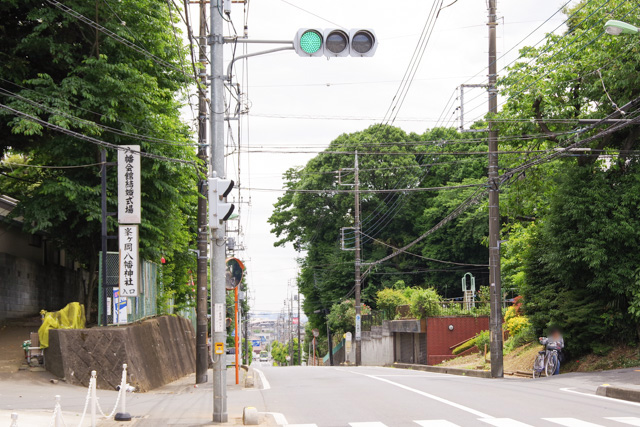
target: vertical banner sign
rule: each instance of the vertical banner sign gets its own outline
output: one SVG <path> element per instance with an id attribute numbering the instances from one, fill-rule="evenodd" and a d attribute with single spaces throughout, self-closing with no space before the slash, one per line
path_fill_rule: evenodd
<path id="1" fill-rule="evenodd" d="M 223 304 L 219 303 L 215 303 L 214 308 L 214 332 L 224 332 L 225 328 L 225 319 L 226 311 Z"/>
<path id="2" fill-rule="evenodd" d="M 120 146 L 125 149 L 118 150 L 118 222 L 121 224 L 139 224 L 141 221 L 141 188 L 140 149 L 139 145 Z"/>
<path id="3" fill-rule="evenodd" d="M 138 295 L 140 273 L 139 269 L 138 234 L 138 225 L 120 225 L 119 229 L 120 267 L 119 282 L 120 297 L 137 297 Z"/>
<path id="4" fill-rule="evenodd" d="M 360 341 L 361 339 L 361 315 L 359 314 L 357 314 L 355 320 L 355 339 L 356 341 Z"/>

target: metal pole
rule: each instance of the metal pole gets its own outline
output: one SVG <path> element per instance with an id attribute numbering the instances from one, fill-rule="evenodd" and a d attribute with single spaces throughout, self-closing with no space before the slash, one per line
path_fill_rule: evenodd
<path id="1" fill-rule="evenodd" d="M 207 203 L 206 175 L 207 149 L 206 144 L 207 132 L 206 128 L 207 116 L 207 103 L 205 93 L 207 83 L 205 66 L 206 62 L 206 0 L 200 0 L 199 5 L 200 16 L 199 27 L 199 62 L 202 68 L 199 69 L 199 84 L 198 137 L 198 157 L 201 161 L 199 184 L 198 214 L 197 259 L 197 293 L 196 315 L 197 319 L 196 326 L 196 384 L 207 383 L 208 360 L 207 333 L 208 315 L 207 302 L 207 275 L 208 271 L 207 260 L 208 256 Z"/>
<path id="2" fill-rule="evenodd" d="M 298 289 L 297 299 L 298 305 L 298 322 L 297 326 L 298 344 L 298 353 L 299 351 L 298 358 L 298 363 L 301 367 L 301 334 L 300 325 L 301 321 L 300 316 L 300 297 L 299 286 Z"/>
<path id="3" fill-rule="evenodd" d="M 500 378 L 504 377 L 503 366 L 503 348 L 502 325 L 501 294 L 499 240 L 500 230 L 498 167 L 498 133 L 491 117 L 497 113 L 497 94 L 496 83 L 497 75 L 496 52 L 496 0 L 489 0 L 488 20 L 489 40 L 489 57 L 488 78 L 489 118 L 488 122 L 489 130 L 488 148 L 489 154 L 488 162 L 489 206 L 490 286 L 490 331 L 491 339 L 490 343 L 491 357 L 491 377 Z"/>
<path id="4" fill-rule="evenodd" d="M 101 161 L 102 165 L 101 172 L 101 192 L 102 196 L 101 203 L 102 214 L 101 222 L 101 276 L 103 296 L 102 319 L 102 326 L 106 326 L 108 321 L 107 312 L 108 296 L 109 294 L 108 289 L 113 294 L 112 288 L 107 287 L 107 220 L 108 216 L 107 207 L 107 156 L 106 149 L 101 149 Z"/>
<path id="5" fill-rule="evenodd" d="M 239 384 L 239 348 L 240 350 L 239 341 L 239 319 L 238 312 L 239 314 L 238 305 L 238 285 L 234 290 L 235 308 L 234 325 L 235 331 L 234 329 L 235 359 L 235 377 L 236 385 Z"/>
<path id="6" fill-rule="evenodd" d="M 211 168 L 212 176 L 224 177 L 224 84 L 223 49 L 224 45 L 223 34 L 223 9 L 222 0 L 210 0 L 210 48 L 211 62 L 210 68 L 211 88 L 210 142 Z M 213 319 L 226 318 L 225 283 L 225 239 L 226 226 L 224 222 L 216 228 L 212 229 L 211 244 L 211 287 L 212 315 Z M 212 325 L 212 342 L 222 343 L 225 350 L 222 355 L 214 358 L 213 369 L 213 423 L 224 423 L 228 422 L 226 376 L 227 372 L 224 354 L 226 354 L 226 322 L 220 322 L 213 320 Z"/>
<path id="7" fill-rule="evenodd" d="M 334 366 L 333 349 L 333 347 L 331 335 L 331 331 L 327 320 L 327 327 L 328 347 L 330 366 Z"/>
<path id="8" fill-rule="evenodd" d="M 360 232 L 361 225 L 360 220 L 359 173 L 358 153 L 356 149 L 355 156 L 355 238 L 355 302 L 356 324 L 356 331 L 359 329 L 358 320 L 361 319 L 361 252 Z M 356 332 L 356 338 L 354 342 L 355 346 L 355 366 L 361 366 L 361 351 L 360 338 Z"/>

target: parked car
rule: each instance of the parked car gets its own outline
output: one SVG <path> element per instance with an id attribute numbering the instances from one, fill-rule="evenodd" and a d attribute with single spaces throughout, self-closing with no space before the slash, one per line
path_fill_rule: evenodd
<path id="1" fill-rule="evenodd" d="M 235 366 L 236 361 L 235 356 L 235 348 L 231 347 L 226 349 L 226 365 L 227 367 L 231 366 Z"/>

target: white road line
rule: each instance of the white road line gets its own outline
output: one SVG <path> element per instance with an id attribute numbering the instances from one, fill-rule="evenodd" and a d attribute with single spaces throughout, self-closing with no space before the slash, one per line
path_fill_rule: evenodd
<path id="1" fill-rule="evenodd" d="M 543 420 L 568 427 L 602 427 L 602 425 L 588 422 L 573 418 L 542 418 Z"/>
<path id="2" fill-rule="evenodd" d="M 362 375 L 376 380 L 388 383 L 395 386 L 415 393 L 434 400 L 447 405 L 454 407 L 463 411 L 468 412 L 481 418 L 489 419 L 494 417 L 476 410 L 457 403 L 440 397 L 435 395 L 418 390 L 390 380 L 372 375 L 363 374 L 355 371 L 349 371 L 358 375 Z"/>
<path id="3" fill-rule="evenodd" d="M 263 390 L 267 390 L 271 388 L 269 383 L 264 374 L 261 370 L 254 368 L 254 371 L 257 372 L 260 377 L 260 379 L 262 384 L 262 388 Z"/>
<path id="4" fill-rule="evenodd" d="M 287 427 L 317 427 L 317 424 L 288 424 Z"/>
<path id="5" fill-rule="evenodd" d="M 414 422 L 423 427 L 459 427 L 458 425 L 446 420 L 414 420 Z"/>
<path id="6" fill-rule="evenodd" d="M 640 426 L 640 418 L 634 417 L 606 417 L 605 419 L 617 422 L 628 425 L 636 426 Z"/>
<path id="7" fill-rule="evenodd" d="M 352 427 L 387 427 L 386 425 L 380 422 L 356 422 L 348 424 Z"/>
<path id="8" fill-rule="evenodd" d="M 498 418 L 484 419 L 480 418 L 479 421 L 492 425 L 496 427 L 532 427 L 531 425 L 527 424 L 508 418 Z"/>
<path id="9" fill-rule="evenodd" d="M 560 388 L 560 392 L 561 391 L 577 394 L 600 399 L 604 399 L 610 402 L 611 403 L 615 402 L 625 404 L 636 406 L 640 406 L 640 403 L 628 401 L 626 400 L 616 399 L 604 396 L 601 396 L 593 394 L 580 392 L 576 391 L 571 388 Z"/>

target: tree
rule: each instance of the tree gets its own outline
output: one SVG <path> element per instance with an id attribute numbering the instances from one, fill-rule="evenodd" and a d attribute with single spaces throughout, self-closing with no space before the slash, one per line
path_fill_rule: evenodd
<path id="1" fill-rule="evenodd" d="M 460 152 L 487 151 L 481 140 L 462 140 L 462 135 L 451 129 L 434 129 L 421 134 L 407 134 L 396 127 L 377 125 L 363 131 L 339 136 L 321 153 L 309 161 L 305 167 L 290 169 L 285 175 L 285 188 L 292 190 L 279 199 L 269 220 L 274 234 L 280 239 L 275 245 L 291 244 L 301 253 L 299 286 L 305 296 L 304 309 L 311 325 L 326 335 L 324 312 L 353 294 L 354 272 L 353 253 L 341 249 L 340 228 L 353 226 L 354 197 L 352 193 L 315 193 L 295 190 L 344 190 L 353 188 L 339 183 L 353 183 L 353 176 L 343 171 L 339 180 L 337 171 L 354 167 L 354 151 L 359 151 L 360 182 L 362 190 L 395 190 L 388 192 L 363 192 L 361 198 L 361 215 L 363 238 L 363 260 L 367 262 L 379 259 L 411 241 L 436 224 L 450 212 L 452 206 L 469 195 L 466 189 L 443 191 L 417 191 L 397 192 L 399 188 L 439 187 L 482 183 L 486 174 L 486 156 L 459 156 Z M 459 281 L 464 271 L 458 266 L 418 257 L 436 258 L 446 261 L 457 261 L 486 264 L 488 253 L 483 232 L 486 228 L 486 208 L 482 205 L 468 216 L 464 213 L 459 224 L 452 224 L 437 236 L 429 237 L 411 250 L 416 255 L 402 254 L 377 267 L 366 279 L 362 293 L 362 301 L 375 306 L 376 291 L 392 286 L 399 280 L 407 281 L 407 286 L 433 286 L 439 289 L 449 289 L 452 296 L 460 293 Z M 458 226 L 464 235 L 449 236 Z M 353 234 L 346 236 L 346 245 L 353 245 Z"/>
<path id="2" fill-rule="evenodd" d="M 188 79 L 179 69 L 185 58 L 185 50 L 173 33 L 167 3 L 157 0 L 132 0 L 96 2 L 66 1 L 65 5 L 97 22 L 116 34 L 135 43 L 171 66 L 165 66 L 97 31 L 46 2 L 10 0 L 0 3 L 0 14 L 5 18 L 0 26 L 0 37 L 3 41 L 1 79 L 2 103 L 53 124 L 92 136 L 114 144 L 140 144 L 142 151 L 172 158 L 195 160 L 189 127 L 180 120 L 180 107 L 185 103 L 177 95 Z M 24 164 L 64 167 L 82 165 L 91 166 L 63 169 L 44 169 L 36 167 L 17 167 L 10 171 L 5 170 L 0 180 L 0 190 L 20 200 L 14 215 L 24 216 L 24 229 L 29 232 L 43 231 L 92 273 L 85 297 L 88 316 L 96 295 L 98 253 L 100 249 L 100 182 L 99 147 L 44 127 L 34 122 L 0 110 L 0 153 L 18 156 Z M 189 303 L 189 270 L 195 267 L 195 259 L 186 251 L 195 236 L 196 173 L 192 166 L 142 158 L 143 219 L 140 234 L 141 258 L 158 262 L 162 255 L 169 261 L 163 268 L 164 286 L 174 290 L 177 305 Z M 111 211 L 116 207 L 116 177 L 114 167 L 108 171 L 108 196 Z M 116 221 L 110 218 L 109 231 L 114 234 Z M 108 162 L 114 161 L 117 153 L 109 151 Z"/>

